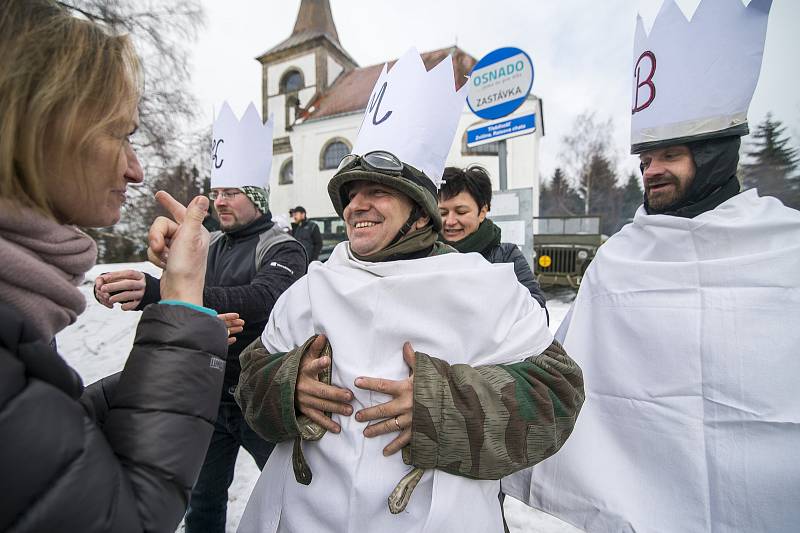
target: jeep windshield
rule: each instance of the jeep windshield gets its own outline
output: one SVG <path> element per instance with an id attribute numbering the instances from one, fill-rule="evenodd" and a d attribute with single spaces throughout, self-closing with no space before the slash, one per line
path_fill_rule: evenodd
<path id="1" fill-rule="evenodd" d="M 596 235 L 600 233 L 600 217 L 540 217 L 534 219 L 534 234 L 539 235 L 578 235 L 582 234 L 591 235 Z"/>

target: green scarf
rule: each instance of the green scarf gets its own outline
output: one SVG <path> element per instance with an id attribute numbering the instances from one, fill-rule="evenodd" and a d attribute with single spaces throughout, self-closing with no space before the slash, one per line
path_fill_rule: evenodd
<path id="1" fill-rule="evenodd" d="M 440 236 L 441 241 L 453 247 L 461 253 L 477 252 L 482 254 L 486 250 L 500 244 L 501 240 L 501 229 L 492 222 L 489 218 L 485 218 L 478 228 L 475 232 L 458 241 L 449 241 Z"/>
<path id="2" fill-rule="evenodd" d="M 371 262 L 382 262 L 403 259 L 410 259 L 429 256 L 431 251 L 437 252 L 436 233 L 431 225 L 428 225 L 423 228 L 407 234 L 399 241 L 387 247 L 372 254 L 364 256 L 357 254 L 351 250 L 352 254 L 359 260 Z"/>

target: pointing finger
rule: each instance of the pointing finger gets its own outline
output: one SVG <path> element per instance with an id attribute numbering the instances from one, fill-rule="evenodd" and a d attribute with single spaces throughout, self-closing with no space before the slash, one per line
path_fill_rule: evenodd
<path id="1" fill-rule="evenodd" d="M 161 206 L 167 210 L 176 222 L 182 223 L 186 214 L 186 208 L 179 202 L 173 198 L 170 194 L 160 189 L 155 195 L 155 198 Z"/>

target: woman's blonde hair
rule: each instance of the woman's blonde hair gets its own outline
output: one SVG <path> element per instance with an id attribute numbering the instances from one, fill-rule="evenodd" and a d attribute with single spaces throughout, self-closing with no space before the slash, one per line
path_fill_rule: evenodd
<path id="1" fill-rule="evenodd" d="M 118 123 L 129 123 L 141 93 L 142 79 L 140 62 L 128 37 L 114 34 L 99 24 L 78 18 L 51 0 L 0 0 L 0 138 L 0 198 L 6 198 L 53 216 L 51 206 L 45 191 L 45 161 L 63 161 L 68 153 L 82 153 L 103 131 L 108 132 Z"/>

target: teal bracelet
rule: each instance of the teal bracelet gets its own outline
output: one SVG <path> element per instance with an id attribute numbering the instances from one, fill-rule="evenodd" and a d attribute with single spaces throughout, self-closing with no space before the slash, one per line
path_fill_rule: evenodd
<path id="1" fill-rule="evenodd" d="M 158 303 L 162 304 L 182 306 L 198 311 L 203 312 L 212 316 L 216 317 L 218 313 L 214 310 L 206 307 L 196 305 L 191 303 L 177 300 L 162 300 Z"/>

